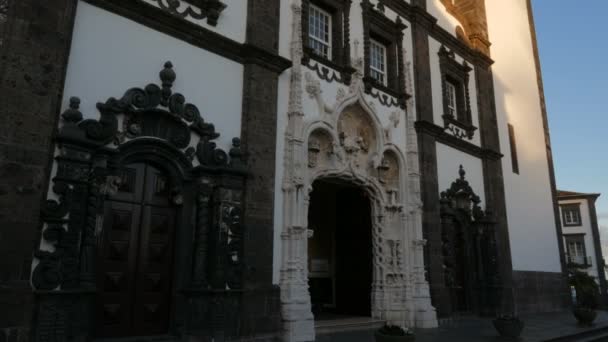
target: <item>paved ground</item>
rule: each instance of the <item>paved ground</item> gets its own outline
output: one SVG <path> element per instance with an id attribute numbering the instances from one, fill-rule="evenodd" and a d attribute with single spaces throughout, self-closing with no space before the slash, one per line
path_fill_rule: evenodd
<path id="1" fill-rule="evenodd" d="M 608 312 L 599 312 L 594 325 L 590 327 L 579 327 L 571 312 L 566 312 L 520 316 L 526 324 L 519 342 L 564 341 L 608 341 L 608 338 L 583 338 L 582 334 L 591 332 L 598 329 L 607 328 L 604 332 L 608 332 Z M 490 320 L 477 318 L 458 318 L 445 323 L 437 329 L 416 330 L 416 342 L 503 342 L 507 340 L 499 337 Z M 316 337 L 318 342 L 373 342 L 373 331 L 352 331 L 320 336 Z M 582 337 L 572 338 L 564 338 L 577 334 Z"/>

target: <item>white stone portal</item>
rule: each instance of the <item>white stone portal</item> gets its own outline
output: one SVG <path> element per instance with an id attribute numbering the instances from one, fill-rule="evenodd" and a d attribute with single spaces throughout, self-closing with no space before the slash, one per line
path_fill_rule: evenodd
<path id="1" fill-rule="evenodd" d="M 347 91 L 339 92 L 334 105 L 327 105 L 322 98 L 319 81 L 302 71 L 301 8 L 294 3 L 291 50 L 293 65 L 291 72 L 288 122 L 285 137 L 284 173 L 282 186 L 283 196 L 283 219 L 281 236 L 282 262 L 280 272 L 281 303 L 284 326 L 283 341 L 315 341 L 314 320 L 308 286 L 308 219 L 309 195 L 315 180 L 328 178 L 339 179 L 366 190 L 371 202 L 372 223 L 373 273 L 371 313 L 373 317 L 398 326 L 429 328 L 437 326 L 436 312 L 431 303 L 428 283 L 425 278 L 422 230 L 417 142 L 413 114 L 400 114 L 406 116 L 406 153 L 392 139 L 397 133 L 390 128 L 399 123 L 399 113 L 392 114 L 389 128 L 383 127 L 373 106 L 366 98 L 363 85 L 362 59 L 356 57 L 353 64 L 357 70 Z M 320 113 L 315 116 L 305 116 L 302 101 L 305 92 L 319 103 Z"/>

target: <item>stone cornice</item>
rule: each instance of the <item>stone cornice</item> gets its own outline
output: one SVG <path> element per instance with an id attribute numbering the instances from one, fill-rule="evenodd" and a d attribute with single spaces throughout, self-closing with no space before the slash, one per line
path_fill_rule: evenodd
<path id="1" fill-rule="evenodd" d="M 430 36 L 437 40 L 442 44 L 453 50 L 472 64 L 487 67 L 491 66 L 494 62 L 491 58 L 476 50 L 470 47 L 464 42 L 460 40 L 453 34 L 436 24 L 438 20 L 424 9 L 418 6 L 413 6 L 401 0 L 382 0 L 383 4 L 388 7 L 399 15 L 407 19 L 413 25 L 419 25 L 426 28 Z"/>
<path id="2" fill-rule="evenodd" d="M 291 61 L 267 50 L 248 44 L 242 44 L 217 33 L 183 19 L 139 0 L 82 0 L 90 4 L 119 15 L 143 25 L 221 56 L 241 64 L 255 64 L 279 74 L 292 65 Z"/>
<path id="3" fill-rule="evenodd" d="M 496 151 L 480 147 L 471 143 L 458 138 L 444 131 L 444 128 L 427 121 L 417 121 L 415 125 L 417 133 L 432 136 L 436 139 L 436 141 L 481 159 L 496 160 L 502 159 L 503 155 Z"/>

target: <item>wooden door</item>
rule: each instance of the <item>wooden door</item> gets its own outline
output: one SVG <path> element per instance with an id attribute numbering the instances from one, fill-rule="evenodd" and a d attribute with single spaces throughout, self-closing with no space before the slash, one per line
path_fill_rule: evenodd
<path id="1" fill-rule="evenodd" d="M 170 305 L 173 271 L 174 240 L 176 213 L 170 202 L 170 190 L 169 181 L 165 174 L 158 169 L 145 164 L 134 164 L 126 167 L 123 172 L 123 181 L 117 194 L 106 202 L 103 231 L 99 245 L 97 286 L 98 290 L 96 319 L 98 336 L 109 337 L 138 336 L 147 336 L 167 333 L 169 328 Z"/>

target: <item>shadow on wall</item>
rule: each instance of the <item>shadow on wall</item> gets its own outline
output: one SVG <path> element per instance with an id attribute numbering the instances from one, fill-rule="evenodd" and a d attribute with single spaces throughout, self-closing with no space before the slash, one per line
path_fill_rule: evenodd
<path id="1" fill-rule="evenodd" d="M 495 62 L 492 67 L 500 151 L 504 156 L 502 162 L 509 230 L 509 236 L 514 274 L 513 282 L 518 313 L 562 310 L 568 303 L 567 287 L 561 274 L 560 251 L 556 230 L 551 184 L 548 167 L 544 122 L 541 106 L 536 62 L 526 0 L 504 2 L 486 1 L 487 26 L 491 57 Z M 462 27 L 471 27 L 471 22 L 461 16 L 454 15 L 456 7 L 466 3 L 470 5 L 479 0 L 427 0 L 427 6 L 437 6 L 428 10 L 438 16 L 438 23 L 470 46 L 476 47 L 463 33 Z M 516 156 L 519 166 L 519 174 L 513 173 L 511 147 L 508 129 L 510 123 L 514 128 Z M 486 113 L 479 113 L 481 119 Z"/>

